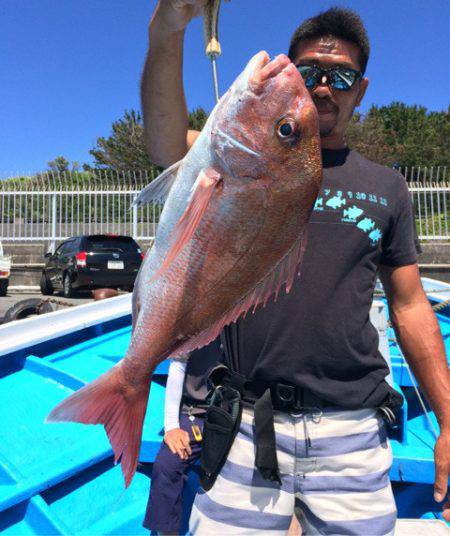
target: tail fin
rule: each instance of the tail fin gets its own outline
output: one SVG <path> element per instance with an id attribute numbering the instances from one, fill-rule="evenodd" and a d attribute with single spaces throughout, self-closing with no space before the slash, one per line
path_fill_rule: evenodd
<path id="1" fill-rule="evenodd" d="M 144 420 L 150 387 L 150 382 L 144 384 L 139 388 L 129 389 L 124 383 L 121 369 L 116 366 L 66 399 L 53 409 L 47 418 L 45 422 L 55 422 L 70 421 L 88 424 L 103 424 L 109 439 L 115 455 L 115 463 L 120 459 L 126 487 L 128 487 L 136 471 L 137 466 Z"/>

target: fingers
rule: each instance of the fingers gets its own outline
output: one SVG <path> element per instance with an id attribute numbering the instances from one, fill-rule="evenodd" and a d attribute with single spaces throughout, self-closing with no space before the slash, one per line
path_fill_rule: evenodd
<path id="1" fill-rule="evenodd" d="M 176 448 L 171 440 L 165 439 L 165 442 L 170 450 L 173 454 L 177 454 Z"/>
<path id="2" fill-rule="evenodd" d="M 172 453 L 177 455 L 183 460 L 187 460 L 192 453 L 190 445 L 190 439 L 189 434 L 185 430 L 179 429 L 172 429 L 167 432 L 164 436 L 164 441 L 167 445 Z"/>
<path id="3" fill-rule="evenodd" d="M 206 2 L 203 0 L 159 0 L 154 17 L 154 23 L 165 31 L 169 31 L 171 32 L 183 30 L 185 28 L 192 18 L 202 14 L 203 7 Z"/>
<path id="4" fill-rule="evenodd" d="M 178 455 L 182 460 L 187 459 L 187 454 L 184 446 L 180 439 L 169 439 L 165 441 L 167 445 L 172 453 Z"/>
<path id="5" fill-rule="evenodd" d="M 444 504 L 443 509 L 443 515 L 444 519 L 448 522 L 450 522 L 450 501 L 448 501 Z"/>
<path id="6" fill-rule="evenodd" d="M 178 455 L 182 460 L 186 460 L 192 453 L 191 448 L 189 442 L 189 436 L 185 431 L 185 435 L 180 436 L 174 439 L 170 438 L 165 439 L 165 443 L 166 443 L 172 453 Z"/>
<path id="7" fill-rule="evenodd" d="M 438 466 L 436 463 L 436 472 L 434 490 L 434 498 L 436 502 L 442 502 L 445 498 L 447 490 L 447 483 L 448 477 L 446 468 L 442 465 Z"/>
<path id="8" fill-rule="evenodd" d="M 176 7 L 183 7 L 186 5 L 191 5 L 195 6 L 202 7 L 206 4 L 207 0 L 172 0 L 173 5 Z"/>
<path id="9" fill-rule="evenodd" d="M 181 441 L 182 445 L 186 452 L 189 457 L 192 453 L 192 451 L 190 445 L 190 441 L 189 434 L 186 432 L 185 431 L 181 439 Z"/>
<path id="10" fill-rule="evenodd" d="M 188 455 L 185 448 L 181 442 L 179 442 L 176 448 L 178 456 L 183 460 L 186 460 L 188 457 Z"/>
<path id="11" fill-rule="evenodd" d="M 439 438 L 436 444 L 435 449 L 435 474 L 434 495 L 434 499 L 438 502 L 442 502 L 445 498 L 447 494 L 448 488 L 448 478 L 449 470 L 447 458 L 448 454 L 446 451 L 444 443 Z"/>
<path id="12" fill-rule="evenodd" d="M 194 17 L 200 15 L 201 11 L 206 4 L 208 0 L 172 0 L 172 4 L 174 8 L 178 9 L 182 9 L 188 6 L 192 11 L 191 15 Z"/>

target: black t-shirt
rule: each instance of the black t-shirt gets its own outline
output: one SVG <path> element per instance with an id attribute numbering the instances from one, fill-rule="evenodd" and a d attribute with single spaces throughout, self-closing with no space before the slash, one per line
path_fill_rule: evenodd
<path id="1" fill-rule="evenodd" d="M 414 226 L 411 198 L 404 178 L 397 172 L 369 161 L 356 152 L 345 149 L 338 151 L 324 150 L 322 154 L 324 170 L 323 183 L 310 220 L 308 241 L 300 274 L 289 295 L 281 292 L 276 304 L 272 301 L 263 308 L 259 307 L 254 314 L 248 313 L 230 332 L 232 343 L 238 349 L 235 367 L 250 380 L 256 381 L 288 383 L 304 387 L 333 404 L 349 408 L 375 407 L 383 401 L 387 392 L 385 378 L 388 373 L 387 364 L 378 350 L 378 335 L 369 318 L 374 286 L 379 265 L 400 266 L 415 263 L 420 250 Z"/>
<path id="2" fill-rule="evenodd" d="M 205 401 L 209 388 L 207 383 L 207 379 L 213 367 L 223 362 L 223 354 L 220 349 L 220 340 L 218 338 L 208 345 L 192 352 L 187 362 L 183 390 L 181 408 L 183 413 L 189 412 L 195 415 L 203 415 L 206 411 L 207 405 Z"/>

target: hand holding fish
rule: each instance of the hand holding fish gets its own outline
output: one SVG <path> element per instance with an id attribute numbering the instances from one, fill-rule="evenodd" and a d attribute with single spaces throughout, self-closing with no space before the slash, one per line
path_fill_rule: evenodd
<path id="1" fill-rule="evenodd" d="M 154 17 L 163 26 L 165 30 L 172 32 L 182 31 L 192 19 L 202 14 L 202 10 L 206 4 L 208 0 L 160 0 L 155 11 Z"/>

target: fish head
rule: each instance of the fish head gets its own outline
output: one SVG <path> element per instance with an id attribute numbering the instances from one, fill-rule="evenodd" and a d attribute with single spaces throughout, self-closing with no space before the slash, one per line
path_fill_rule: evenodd
<path id="1" fill-rule="evenodd" d="M 212 147 L 227 173 L 236 178 L 245 177 L 256 179 L 276 180 L 288 167 L 297 170 L 308 161 L 314 160 L 320 168 L 320 146 L 317 111 L 297 69 L 284 53 L 271 60 L 266 52 L 262 51 L 255 55 L 219 102 L 214 111 L 211 132 Z"/>

